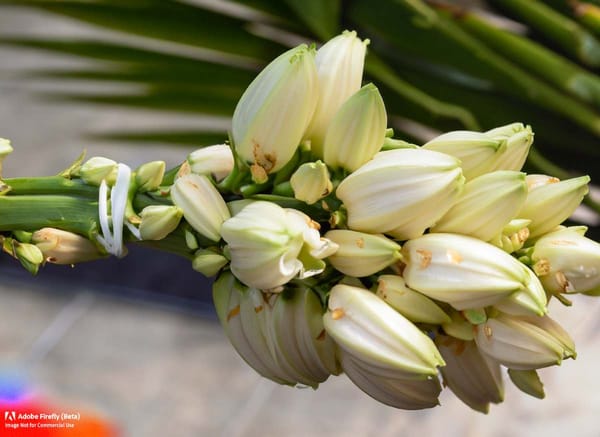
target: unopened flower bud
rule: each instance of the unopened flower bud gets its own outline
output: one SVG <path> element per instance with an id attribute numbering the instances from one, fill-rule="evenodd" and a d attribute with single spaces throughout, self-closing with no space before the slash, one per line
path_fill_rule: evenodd
<path id="1" fill-rule="evenodd" d="M 339 373 L 335 357 L 335 346 L 324 330 L 321 317 L 321 304 L 313 292 L 307 289 L 290 290 L 290 293 L 268 296 L 256 289 L 246 289 L 230 273 L 226 272 L 220 275 L 213 287 L 213 298 L 219 319 L 230 341 L 242 358 L 263 376 L 281 384 L 302 384 L 316 387 L 332 373 Z"/>
<path id="2" fill-rule="evenodd" d="M 313 153 L 319 157 L 323 158 L 323 143 L 327 129 L 331 120 L 345 101 L 359 90 L 361 86 L 366 48 L 368 40 L 361 41 L 355 32 L 344 31 L 342 34 L 330 40 L 321 47 L 317 52 L 315 59 L 318 77 L 319 91 L 319 100 L 312 119 L 305 134 L 305 138 L 310 140 Z"/>
<path id="3" fill-rule="evenodd" d="M 13 149 L 9 140 L 8 139 L 0 138 L 0 179 L 2 176 L 2 165 L 3 161 L 6 157 L 8 154 L 12 153 Z"/>
<path id="4" fill-rule="evenodd" d="M 223 239 L 228 243 L 228 248 L 231 258 L 231 270 L 238 279 L 247 285 L 261 289 L 272 289 L 285 284 L 295 277 L 305 278 L 322 272 L 326 264 L 321 260 L 336 251 L 338 246 L 327 239 L 320 237 L 317 224 L 304 214 L 294 209 L 285 209 L 273 203 L 258 200 L 246 206 L 236 215 L 225 222 L 221 230 Z"/>
<path id="5" fill-rule="evenodd" d="M 477 177 L 466 183 L 463 191 L 459 198 L 449 211 L 432 227 L 431 232 L 447 232 L 468 235 L 487 241 L 491 239 L 502 231 L 503 227 L 515 216 L 522 206 L 527 196 L 527 186 L 525 182 L 525 174 L 512 171 L 498 171 Z"/>
<path id="6" fill-rule="evenodd" d="M 508 368 L 508 374 L 511 380 L 517 388 L 518 388 L 523 392 L 539 399 L 543 399 L 545 396 L 543 384 L 536 370 L 517 370 Z"/>
<path id="7" fill-rule="evenodd" d="M 379 153 L 371 160 L 341 182 L 336 191 L 337 197 L 344 203 L 348 213 L 348 226 L 354 230 L 372 233 L 385 233 L 401 240 L 417 237 L 438 220 L 449 210 L 462 190 L 464 183 L 459 160 L 443 153 L 420 149 L 399 149 Z"/>
<path id="8" fill-rule="evenodd" d="M 194 255 L 192 262 L 192 268 L 207 277 L 211 277 L 217 274 L 229 261 L 222 255 L 207 249 L 199 249 Z"/>
<path id="9" fill-rule="evenodd" d="M 345 102 L 336 113 L 328 127 L 324 142 L 324 160 L 331 168 L 342 168 L 352 172 L 370 160 L 381 148 L 384 142 L 387 123 L 387 117 L 383 100 L 377 88 L 372 84 L 367 84 Z"/>
<path id="10" fill-rule="evenodd" d="M 533 253 L 531 258 L 534 263 L 534 268 L 546 290 L 551 293 L 578 293 L 600 290 L 600 244 L 584 236 L 585 228 L 569 227 L 542 236 L 535 244 Z"/>
<path id="11" fill-rule="evenodd" d="M 322 198 L 330 194 L 332 190 L 332 184 L 327 166 L 321 161 L 304 163 L 295 171 L 290 180 L 291 185 L 294 192 L 294 197 L 309 204 L 313 204 Z"/>
<path id="12" fill-rule="evenodd" d="M 164 205 L 151 205 L 144 208 L 140 213 L 141 221 L 139 229 L 142 240 L 161 240 L 176 229 L 183 214 L 182 209 L 176 206 Z"/>
<path id="13" fill-rule="evenodd" d="M 108 185 L 113 185 L 116 180 L 117 170 L 117 163 L 110 159 L 102 157 L 92 157 L 81 166 L 79 173 L 80 178 L 87 184 L 99 186 L 104 179 Z"/>
<path id="14" fill-rule="evenodd" d="M 217 182 L 223 179 L 233 170 L 234 162 L 233 154 L 230 147 L 225 144 L 220 144 L 201 148 L 193 152 L 188 156 L 187 161 L 189 163 L 191 172 L 200 175 L 212 175 Z"/>
<path id="15" fill-rule="evenodd" d="M 222 223 L 230 217 L 229 211 L 221 195 L 208 178 L 204 176 L 193 174 L 188 174 L 177 179 L 171 189 L 171 196 L 173 203 L 183 211 L 183 215 L 187 222 L 199 233 L 213 241 L 219 241 L 221 238 L 220 232 Z"/>
<path id="16" fill-rule="evenodd" d="M 466 341 L 456 340 L 449 337 L 441 337 L 436 339 L 436 344 L 446 363 L 441 369 L 444 382 L 458 398 L 474 410 L 488 414 L 490 403 L 500 404 L 504 398 L 504 388 L 500 366 L 481 353 L 473 341 Z"/>
<path id="17" fill-rule="evenodd" d="M 325 328 L 339 346 L 356 361 L 376 374 L 398 378 L 415 379 L 425 379 L 429 376 L 437 376 L 437 367 L 445 363 L 430 338 L 409 321 L 374 294 L 367 290 L 361 288 L 338 284 L 332 288 L 329 298 L 329 309 L 323 317 Z"/>
<path id="18" fill-rule="evenodd" d="M 325 237 L 337 244 L 339 247 L 335 254 L 328 258 L 329 262 L 339 271 L 347 275 L 358 277 L 368 276 L 376 273 L 401 259 L 400 251 L 401 247 L 395 242 L 380 234 L 376 235 L 369 234 L 348 230 L 333 230 L 326 233 Z"/>
<path id="19" fill-rule="evenodd" d="M 383 275 L 378 278 L 378 284 L 376 294 L 388 304 L 409 320 L 418 323 L 442 324 L 451 322 L 450 317 L 436 304 L 432 300 L 421 294 L 407 287 L 402 277 L 395 275 Z"/>
<path id="20" fill-rule="evenodd" d="M 347 352 L 341 351 L 341 361 L 344 372 L 357 387 L 376 400 L 386 405 L 405 410 L 416 410 L 435 407 L 439 404 L 438 398 L 441 391 L 441 387 L 438 377 L 433 377 L 422 379 L 410 379 L 382 374 L 376 370 L 357 359 Z"/>
<path id="21" fill-rule="evenodd" d="M 426 143 L 422 148 L 440 152 L 456 157 L 460 160 L 463 173 L 465 178 L 469 180 L 489 172 L 493 165 L 494 160 L 499 156 L 506 146 L 504 141 L 491 138 L 483 133 L 470 131 L 451 131 L 443 134 Z"/>
<path id="22" fill-rule="evenodd" d="M 43 228 L 33 233 L 31 240 L 41 251 L 46 262 L 57 264 L 74 264 L 98 259 L 104 256 L 98 249 L 96 245 L 86 238 L 80 235 L 70 232 L 54 228 Z"/>
<path id="23" fill-rule="evenodd" d="M 156 190 L 160 185 L 164 176 L 166 164 L 164 161 L 152 161 L 142 165 L 135 171 L 135 178 L 139 193 L 140 192 L 144 192 Z"/>
<path id="24" fill-rule="evenodd" d="M 431 298 L 448 303 L 458 310 L 482 307 L 492 305 L 513 293 L 526 289 L 530 279 L 525 266 L 514 258 L 495 246 L 474 238 L 460 235 L 431 233 L 405 243 L 402 251 L 406 265 L 403 274 L 407 286 Z"/>
<path id="25" fill-rule="evenodd" d="M 489 319 L 485 324 L 478 325 L 475 340 L 481 351 L 501 364 L 513 369 L 526 370 L 541 368 L 561 363 L 563 359 L 575 357 L 575 349 L 572 339 L 559 325 L 547 316 L 541 317 L 534 316 L 526 317 L 501 314 Z"/>
<path id="26" fill-rule="evenodd" d="M 530 238 L 536 238 L 552 230 L 570 216 L 580 204 L 583 198 L 588 191 L 587 185 L 590 180 L 589 176 L 585 176 L 564 180 L 559 182 L 557 178 L 548 178 L 546 184 L 540 184 L 539 178 L 535 175 L 531 175 L 526 178 L 529 184 L 530 180 L 534 182 L 528 193 L 525 203 L 519 212 L 517 217 L 532 220 L 528 227 L 530 232 Z"/>
<path id="27" fill-rule="evenodd" d="M 505 141 L 506 146 L 497 157 L 492 166 L 488 171 L 511 170 L 516 171 L 520 171 L 525 163 L 530 148 L 533 142 L 534 135 L 530 126 L 526 126 L 521 123 L 514 123 L 485 132 L 486 136 Z"/>
<path id="28" fill-rule="evenodd" d="M 42 252 L 35 244 L 25 243 L 21 243 L 15 242 L 13 247 L 14 253 L 14 257 L 19 260 L 23 267 L 30 273 L 35 275 L 38 271 L 39 267 L 44 261 L 44 257 Z"/>
<path id="29" fill-rule="evenodd" d="M 441 326 L 443 330 L 447 335 L 463 341 L 471 341 L 474 339 L 473 326 L 464 316 L 464 315 L 458 312 L 454 312 L 451 314 L 451 318 L 450 322 L 444 323 Z"/>
<path id="30" fill-rule="evenodd" d="M 235 109 L 232 122 L 232 133 L 235 149 L 240 158 L 268 174 L 278 171 L 292 158 L 301 141 L 314 112 L 319 97 L 317 72 L 314 59 L 314 50 L 303 44 L 284 53 L 274 60 L 256 77 L 243 94 Z"/>
<path id="31" fill-rule="evenodd" d="M 547 298 L 546 293 L 540 281 L 533 271 L 528 268 L 524 268 L 528 278 L 523 289 L 513 293 L 494 304 L 494 307 L 507 314 L 521 316 L 528 316 L 533 315 L 542 316 L 547 313 Z"/>

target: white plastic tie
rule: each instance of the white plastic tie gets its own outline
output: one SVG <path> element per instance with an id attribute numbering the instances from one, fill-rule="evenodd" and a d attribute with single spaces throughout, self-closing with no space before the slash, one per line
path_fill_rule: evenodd
<path id="1" fill-rule="evenodd" d="M 107 193 L 108 195 L 108 187 L 105 180 L 102 181 L 99 190 L 99 201 L 98 208 L 101 233 L 97 238 L 98 242 L 105 248 L 107 252 L 118 257 L 122 257 L 124 253 L 123 238 L 123 226 L 126 225 L 132 234 L 139 239 L 141 238 L 139 230 L 125 219 L 125 213 L 127 204 L 129 187 L 131 178 L 131 169 L 125 164 L 119 163 L 117 169 L 117 176 L 115 185 L 112 187 L 110 195 L 110 207 L 112 222 L 112 230 L 111 232 L 109 221 Z"/>

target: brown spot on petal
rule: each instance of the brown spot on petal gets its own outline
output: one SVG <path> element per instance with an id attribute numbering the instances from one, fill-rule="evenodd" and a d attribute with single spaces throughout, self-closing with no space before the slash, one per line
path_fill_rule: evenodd
<path id="1" fill-rule="evenodd" d="M 447 257 L 450 262 L 454 264 L 459 264 L 463 259 L 459 252 L 456 252 L 458 251 L 452 249 L 448 249 L 446 252 Z"/>
<path id="2" fill-rule="evenodd" d="M 254 164 L 264 169 L 265 172 L 268 173 L 275 167 L 277 161 L 277 157 L 275 153 L 265 153 L 262 149 L 261 145 L 257 141 L 253 139 L 252 141 L 253 145 Z"/>
<path id="3" fill-rule="evenodd" d="M 324 328 L 319 334 L 316 339 L 317 340 L 321 341 L 325 340 L 326 334 L 326 332 Z"/>
<path id="4" fill-rule="evenodd" d="M 560 271 L 555 273 L 555 278 L 559 286 L 563 292 L 573 292 L 574 288 L 563 272 Z"/>
<path id="5" fill-rule="evenodd" d="M 262 310 L 263 312 L 264 307 L 261 305 L 254 308 L 254 309 L 257 314 L 261 312 Z"/>
<path id="6" fill-rule="evenodd" d="M 344 310 L 340 308 L 337 308 L 332 311 L 331 315 L 333 319 L 334 320 L 338 320 L 345 316 L 345 314 Z"/>
<path id="7" fill-rule="evenodd" d="M 421 259 L 420 264 L 420 268 L 423 269 L 427 268 L 430 265 L 432 257 L 432 253 L 430 251 L 422 249 L 419 249 L 415 251 L 419 254 Z"/>
<path id="8" fill-rule="evenodd" d="M 544 258 L 542 258 L 535 263 L 533 267 L 534 273 L 538 276 L 542 276 L 546 275 L 550 273 L 551 268 L 550 264 L 548 260 Z"/>
<path id="9" fill-rule="evenodd" d="M 461 355 L 465 350 L 466 346 L 466 343 L 463 341 L 458 341 L 454 350 L 454 354 L 457 356 Z"/>
<path id="10" fill-rule="evenodd" d="M 226 320 L 228 321 L 239 314 L 240 312 L 240 305 L 237 305 L 237 306 L 230 310 L 227 316 L 227 318 Z"/>
<path id="11" fill-rule="evenodd" d="M 308 226 L 313 229 L 318 230 L 322 229 L 321 228 L 320 224 L 318 222 L 309 219 L 308 222 Z"/>
<path id="12" fill-rule="evenodd" d="M 493 335 L 492 328 L 488 325 L 487 324 L 483 326 L 483 332 L 486 337 L 488 340 L 491 339 L 492 335 Z"/>
<path id="13" fill-rule="evenodd" d="M 565 240 L 552 240 L 551 243 L 552 245 L 559 246 L 577 246 L 577 243 L 573 241 Z"/>
<path id="14" fill-rule="evenodd" d="M 355 243 L 356 243 L 357 247 L 362 248 L 364 248 L 365 243 L 363 238 L 358 238 L 360 239 L 357 239 Z"/>

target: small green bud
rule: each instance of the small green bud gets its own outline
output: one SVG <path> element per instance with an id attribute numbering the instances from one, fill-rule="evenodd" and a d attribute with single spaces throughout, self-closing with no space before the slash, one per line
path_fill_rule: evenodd
<path id="1" fill-rule="evenodd" d="M 294 192 L 294 197 L 309 204 L 313 204 L 322 198 L 330 194 L 332 190 L 332 184 L 327 166 L 321 161 L 304 163 L 295 171 L 290 180 L 291 185 Z"/>
<path id="2" fill-rule="evenodd" d="M 99 186 L 104 179 L 108 185 L 112 185 L 115 183 L 117 174 L 117 163 L 110 159 L 102 157 L 92 157 L 82 165 L 79 171 L 79 177 L 86 183 L 92 185 Z"/>
<path id="3" fill-rule="evenodd" d="M 230 218 L 229 211 L 221 195 L 209 179 L 205 176 L 193 174 L 188 174 L 177 179 L 171 189 L 171 196 L 173 203 L 183 211 L 183 215 L 187 222 L 199 233 L 213 241 L 219 241 L 221 238 L 221 227 L 224 221 Z"/>
<path id="4" fill-rule="evenodd" d="M 470 341 L 474 339 L 473 326 L 470 322 L 465 319 L 459 312 L 454 312 L 451 314 L 451 318 L 450 322 L 444 323 L 441 326 L 445 333 L 450 336 L 458 339 L 466 341 Z"/>
<path id="5" fill-rule="evenodd" d="M 331 264 L 339 271 L 347 275 L 358 277 L 368 276 L 376 273 L 382 270 L 401 259 L 401 247 L 393 241 L 382 235 L 374 235 L 348 230 L 333 230 L 326 233 L 325 237 L 337 244 L 339 247 L 335 254 L 331 255 L 328 259 Z"/>
<path id="6" fill-rule="evenodd" d="M 9 140 L 8 139 L 0 138 L 0 179 L 2 176 L 2 164 L 5 157 L 11 153 L 12 153 L 13 149 Z M 1 185 L 1 180 L 0 183 Z"/>
<path id="7" fill-rule="evenodd" d="M 166 164 L 164 161 L 152 161 L 142 165 L 135 171 L 135 178 L 139 193 L 140 192 L 144 192 L 156 190 L 160 185 L 164 176 Z"/>
<path id="8" fill-rule="evenodd" d="M 350 171 L 354 171 L 373 158 L 383 145 L 385 137 L 387 118 L 384 102 L 377 88 L 372 84 L 368 84 L 348 99 L 339 109 L 329 125 L 324 142 L 324 160 L 331 168 L 342 168 Z"/>
<path id="9" fill-rule="evenodd" d="M 140 213 L 141 221 L 139 228 L 142 240 L 161 240 L 177 228 L 184 212 L 179 207 L 166 205 L 151 205 L 144 208 Z"/>
<path id="10" fill-rule="evenodd" d="M 20 261 L 22 265 L 26 270 L 32 274 L 37 274 L 39 267 L 44 261 L 44 257 L 42 252 L 36 245 L 27 243 L 22 243 L 14 242 L 14 253 L 16 258 Z"/>
<path id="11" fill-rule="evenodd" d="M 543 399 L 545 396 L 543 384 L 536 370 L 517 370 L 508 368 L 508 374 L 511 380 L 517 388 L 518 388 L 523 392 L 539 399 Z"/>
<path id="12" fill-rule="evenodd" d="M 207 249 L 201 249 L 196 252 L 192 261 L 192 268 L 207 277 L 211 277 L 217 274 L 229 261 L 224 256 Z"/>
<path id="13" fill-rule="evenodd" d="M 387 303 L 412 322 L 419 323 L 442 324 L 451 322 L 450 317 L 436 304 L 432 300 L 421 294 L 407 287 L 402 277 L 394 275 L 383 275 L 378 278 L 378 284 L 376 294 Z"/>

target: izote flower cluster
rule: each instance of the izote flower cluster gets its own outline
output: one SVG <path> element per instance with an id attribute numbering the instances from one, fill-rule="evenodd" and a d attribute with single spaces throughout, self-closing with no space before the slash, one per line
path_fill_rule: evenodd
<path id="1" fill-rule="evenodd" d="M 56 178 L 2 181 L 0 229 L 4 249 L 34 273 L 43 262 L 70 264 L 106 255 L 101 234 L 124 235 L 129 241 L 152 240 L 155 246 L 191 258 L 193 269 L 216 278 L 213 295 L 218 317 L 237 353 L 261 375 L 281 384 L 316 387 L 330 376 L 345 373 L 359 389 L 385 404 L 408 410 L 435 407 L 444 385 L 469 406 L 483 412 L 504 399 L 502 368 L 518 388 L 536 397 L 545 395 L 536 370 L 576 356 L 574 344 L 566 331 L 549 316 L 549 299 L 568 303 L 567 293 L 600 294 L 600 244 L 585 237 L 586 228 L 562 226 L 587 194 L 587 175 L 561 181 L 549 175 L 527 175 L 521 171 L 534 138 L 530 127 L 517 122 L 484 132 L 458 131 L 443 134 L 420 146 L 392 138 L 382 97 L 374 84 L 361 85 L 367 41 L 361 41 L 354 32 L 344 32 L 318 49 L 302 45 L 279 56 L 256 77 L 241 98 L 233 116 L 231 142 L 194 151 L 181 166 L 167 172 L 162 161 L 147 163 L 132 172 L 128 184 L 115 182 L 124 165 L 99 157 L 75 164 Z M 99 185 L 101 205 L 107 205 L 107 185 L 123 211 L 95 210 Z M 54 220 L 42 207 L 51 201 L 66 219 Z M 7 141 L 1 141 L 0 162 L 12 149 Z M 77 196 L 80 208 L 70 208 Z"/>

